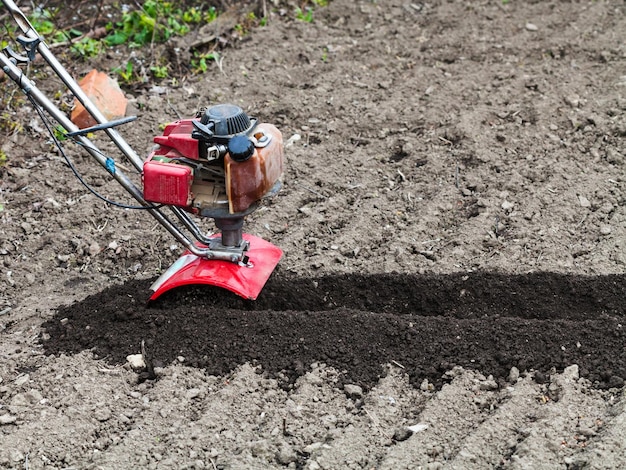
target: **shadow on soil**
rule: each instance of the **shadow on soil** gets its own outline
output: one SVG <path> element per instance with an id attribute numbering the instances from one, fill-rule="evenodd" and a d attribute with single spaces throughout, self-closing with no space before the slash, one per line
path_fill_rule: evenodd
<path id="1" fill-rule="evenodd" d="M 515 276 L 485 273 L 442 275 L 339 275 L 307 280 L 276 271 L 256 302 L 245 301 L 228 292 L 209 287 L 184 288 L 166 294 L 154 303 L 146 305 L 150 281 L 135 281 L 108 289 L 81 302 L 60 308 L 43 326 L 50 338 L 43 342 L 47 354 L 73 353 L 87 349 L 113 363 L 124 363 L 127 355 L 139 353 L 142 340 L 155 365 L 165 365 L 182 355 L 188 365 L 205 368 L 208 374 L 223 375 L 246 361 L 258 364 L 271 376 L 288 377 L 285 386 L 304 373 L 312 362 L 323 362 L 342 372 L 340 381 L 370 387 L 385 373 L 382 365 L 393 362 L 402 366 L 415 386 L 427 379 L 440 387 L 443 374 L 455 365 L 476 369 L 503 382 L 513 365 L 522 371 L 538 370 L 537 380 L 554 368 L 558 371 L 571 364 L 579 364 L 581 374 L 600 387 L 622 387 L 626 376 L 626 275 L 584 277 L 542 273 Z"/>

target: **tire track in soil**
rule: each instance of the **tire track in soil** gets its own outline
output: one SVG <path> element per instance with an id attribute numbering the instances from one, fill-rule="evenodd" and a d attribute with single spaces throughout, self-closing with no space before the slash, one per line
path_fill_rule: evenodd
<path id="1" fill-rule="evenodd" d="M 321 361 L 342 372 L 340 383 L 355 383 L 370 389 L 384 373 L 383 365 L 394 362 L 402 365 L 414 386 L 426 379 L 441 387 L 444 373 L 455 366 L 478 370 L 503 382 L 512 368 L 538 371 L 534 377 L 540 383 L 551 369 L 561 370 L 572 364 L 579 364 L 580 374 L 600 388 L 623 386 L 626 375 L 626 335 L 624 327 L 626 288 L 625 275 L 573 276 L 550 273 L 511 275 L 480 272 L 469 274 L 435 275 L 337 275 L 314 279 L 300 278 L 278 271 L 272 276 L 257 302 L 248 302 L 220 289 L 208 287 L 183 288 L 169 293 L 148 306 L 145 301 L 151 280 L 133 281 L 120 286 L 114 286 L 73 305 L 63 306 L 43 325 L 47 334 L 41 339 L 47 354 L 74 353 L 87 349 L 113 363 L 124 363 L 127 355 L 137 353 L 143 340 L 155 365 L 167 365 L 182 355 L 188 365 L 204 368 L 211 375 L 225 375 L 244 362 L 258 364 L 273 377 L 280 377 L 287 388 L 315 362 Z"/>

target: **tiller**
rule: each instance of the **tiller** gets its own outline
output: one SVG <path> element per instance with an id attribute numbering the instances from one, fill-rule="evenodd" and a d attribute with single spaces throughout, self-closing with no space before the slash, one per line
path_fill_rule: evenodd
<path id="1" fill-rule="evenodd" d="M 260 238 L 243 232 L 244 218 L 257 208 L 260 200 L 279 191 L 283 169 L 283 140 L 280 131 L 273 124 L 261 123 L 246 114 L 240 107 L 230 104 L 215 105 L 202 110 L 193 118 L 179 120 L 166 126 L 163 134 L 154 138 L 155 147 L 144 162 L 116 130 L 116 126 L 132 121 L 132 117 L 109 122 L 50 51 L 45 42 L 12 0 L 1 0 L 23 33 L 16 39 L 27 53 L 23 56 L 7 46 L 0 54 L 0 64 L 4 73 L 22 89 L 51 131 L 44 110 L 83 148 L 138 202 L 137 206 L 114 205 L 146 210 L 186 249 L 181 257 L 154 282 L 150 299 L 154 300 L 166 291 L 184 285 L 205 284 L 227 289 L 247 299 L 256 299 L 283 254 L 279 248 Z M 19 67 L 34 60 L 38 52 L 73 94 L 98 124 L 81 130 L 27 78 Z M 143 188 L 139 187 L 129 179 L 111 156 L 105 154 L 88 138 L 88 134 L 102 130 L 141 175 Z M 193 218 L 197 217 L 213 219 L 220 233 L 205 235 Z M 67 158 L 60 143 L 51 133 L 60 151 Z M 68 161 L 75 173 L 75 167 Z"/>

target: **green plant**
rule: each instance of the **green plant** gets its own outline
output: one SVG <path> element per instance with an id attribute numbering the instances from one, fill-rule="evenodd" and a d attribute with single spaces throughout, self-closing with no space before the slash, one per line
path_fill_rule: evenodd
<path id="1" fill-rule="evenodd" d="M 0 167 L 5 165 L 7 163 L 8 159 L 8 157 L 4 151 L 0 149 Z M 2 210 L 2 206 L 0 203 L 0 210 Z"/>
<path id="2" fill-rule="evenodd" d="M 197 74 L 200 73 L 205 73 L 208 69 L 208 61 L 214 60 L 219 67 L 221 63 L 220 53 L 216 52 L 202 53 L 195 52 L 194 56 L 191 60 L 192 71 Z"/>
<path id="3" fill-rule="evenodd" d="M 20 122 L 16 121 L 15 117 L 8 112 L 3 112 L 0 116 L 0 133 L 7 135 L 19 133 L 23 132 L 24 128 Z M 24 102 L 21 100 L 16 100 L 16 103 L 11 104 L 12 99 L 7 100 L 1 100 L 0 105 L 5 105 L 8 109 L 11 105 L 14 106 L 21 106 Z"/>
<path id="4" fill-rule="evenodd" d="M 86 37 L 72 44 L 71 51 L 75 54 L 81 57 L 86 58 L 94 57 L 98 55 L 102 52 L 103 48 L 102 42 L 91 38 Z"/>
<path id="5" fill-rule="evenodd" d="M 295 18 L 300 21 L 303 21 L 309 23 L 313 22 L 313 9 L 309 7 L 306 8 L 306 11 L 304 11 L 299 7 L 298 6 L 295 10 Z"/>
<path id="6" fill-rule="evenodd" d="M 150 70 L 155 78 L 159 79 L 163 79 L 168 77 L 169 73 L 168 68 L 165 64 L 164 66 L 154 66 L 150 67 Z"/>
<path id="7" fill-rule="evenodd" d="M 113 69 L 113 72 L 117 73 L 120 77 L 124 83 L 131 84 L 134 80 L 134 69 L 133 65 L 131 61 L 127 61 L 125 68 L 120 67 Z"/>
<path id="8" fill-rule="evenodd" d="M 66 132 L 64 128 L 60 125 L 58 125 L 53 129 L 53 133 L 55 137 L 58 141 L 63 141 L 67 140 Z"/>
<path id="9" fill-rule="evenodd" d="M 32 25 L 38 33 L 44 36 L 51 35 L 55 30 L 55 26 L 52 20 L 53 20 L 55 13 L 47 9 L 38 8 L 34 10 L 33 14 L 29 16 L 29 20 Z"/>
<path id="10" fill-rule="evenodd" d="M 324 7 L 328 6 L 329 0 L 312 0 L 312 1 L 315 5 L 320 7 Z"/>
<path id="11" fill-rule="evenodd" d="M 104 39 L 105 43 L 109 46 L 125 44 L 135 47 L 139 47 L 154 42 L 163 42 L 175 35 L 182 36 L 189 32 L 189 24 L 196 24 L 203 21 L 210 22 L 217 18 L 217 10 L 213 7 L 203 14 L 196 6 L 183 10 L 164 0 L 145 0 L 141 9 L 124 12 L 121 21 L 107 25 L 109 33 Z"/>
<path id="12" fill-rule="evenodd" d="M 216 20 L 218 16 L 218 12 L 216 8 L 212 6 L 208 8 L 208 11 L 204 14 L 203 18 L 204 22 L 208 23 L 212 22 Z"/>

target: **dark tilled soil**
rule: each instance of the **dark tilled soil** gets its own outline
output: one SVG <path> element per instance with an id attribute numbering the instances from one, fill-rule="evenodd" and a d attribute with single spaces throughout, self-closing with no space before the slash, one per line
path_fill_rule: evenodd
<path id="1" fill-rule="evenodd" d="M 552 369 L 560 370 L 574 363 L 579 365 L 582 375 L 601 387 L 622 386 L 626 377 L 626 333 L 624 328 L 626 284 L 624 275 L 589 277 L 542 273 L 516 276 L 484 273 L 421 276 L 401 274 L 377 275 L 340 275 L 308 280 L 278 273 L 272 277 L 258 301 L 248 302 L 216 288 L 191 288 L 171 292 L 149 306 L 144 300 L 150 281 L 137 281 L 109 288 L 78 303 L 60 308 L 57 314 L 43 326 L 50 338 L 44 343 L 47 354 L 72 353 L 87 349 L 114 363 L 124 363 L 126 355 L 138 352 L 144 340 L 148 355 L 157 365 L 167 365 L 182 355 L 186 364 L 203 368 L 212 375 L 227 374 L 244 361 L 259 364 L 267 373 L 291 383 L 313 363 L 323 362 L 342 372 L 340 381 L 370 388 L 382 377 L 384 364 L 400 363 L 416 386 L 426 379 L 441 386 L 444 373 L 454 366 L 476 369 L 504 380 L 512 367 L 538 371 L 538 380 Z"/>

